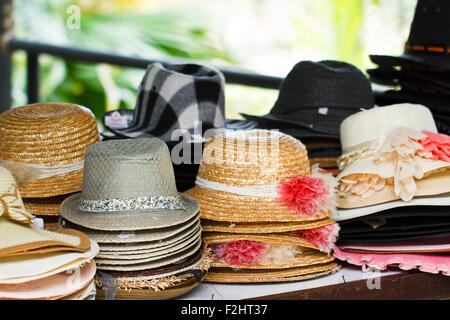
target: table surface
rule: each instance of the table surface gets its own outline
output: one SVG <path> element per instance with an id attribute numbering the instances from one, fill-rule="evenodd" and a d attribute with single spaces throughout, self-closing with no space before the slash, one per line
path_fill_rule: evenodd
<path id="1" fill-rule="evenodd" d="M 443 299 L 450 298 L 450 277 L 439 274 L 432 274 L 416 271 L 397 271 L 400 269 L 393 269 L 389 271 L 373 271 L 363 272 L 361 267 L 344 264 L 342 269 L 331 275 L 309 280 L 285 283 L 255 284 L 237 284 L 203 283 L 187 294 L 178 299 L 183 300 L 230 300 L 253 299 Z"/>

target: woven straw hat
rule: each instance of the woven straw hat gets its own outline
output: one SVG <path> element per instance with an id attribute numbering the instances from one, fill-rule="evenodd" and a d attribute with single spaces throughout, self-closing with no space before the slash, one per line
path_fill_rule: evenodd
<path id="1" fill-rule="evenodd" d="M 204 281 L 206 282 L 229 283 L 238 283 L 259 282 L 263 283 L 268 282 L 287 282 L 305 280 L 311 279 L 324 276 L 338 271 L 342 267 L 337 263 L 331 262 L 322 264 L 284 269 L 269 269 L 251 270 L 243 269 L 237 270 L 230 268 L 217 268 L 211 267 Z"/>
<path id="2" fill-rule="evenodd" d="M 122 248 L 119 250 L 127 250 L 127 248 L 139 249 L 159 247 L 176 241 L 184 237 L 199 227 L 200 223 L 199 214 L 198 214 L 186 222 L 174 226 L 157 229 L 130 231 L 105 231 L 85 228 L 71 223 L 61 217 L 59 218 L 58 227 L 64 229 L 68 228 L 72 229 L 76 229 L 86 234 L 91 239 L 100 244 L 101 248 Z"/>
<path id="3" fill-rule="evenodd" d="M 60 207 L 62 202 L 72 194 L 64 195 L 52 197 L 40 198 L 29 198 L 23 199 L 24 205 L 26 210 L 34 215 L 43 216 L 60 216 Z"/>
<path id="4" fill-rule="evenodd" d="M 82 163 L 87 146 L 100 141 L 99 133 L 95 117 L 88 109 L 77 105 L 58 103 L 39 103 L 16 108 L 7 111 L 0 115 L 0 156 L 18 181 L 23 198 L 35 198 L 56 196 L 80 191 L 82 182 Z"/>
<path id="5" fill-rule="evenodd" d="M 120 300 L 138 299 L 153 300 L 157 300 L 172 299 L 180 296 L 190 291 L 199 285 L 204 278 L 209 269 L 212 258 L 210 250 L 202 248 L 186 260 L 179 263 L 170 265 L 155 269 L 140 271 L 134 271 L 110 272 L 107 274 L 101 272 L 97 274 L 96 282 L 97 288 L 97 299 L 102 300 L 106 298 Z M 107 297 L 105 293 L 105 289 L 116 289 L 115 297 Z"/>
<path id="6" fill-rule="evenodd" d="M 349 117 L 341 123 L 341 138 L 343 153 L 339 160 L 341 172 L 338 177 L 340 184 L 337 202 L 339 208 L 361 208 L 359 216 L 375 212 L 369 208 L 362 208 L 379 204 L 385 203 L 386 207 L 378 208 L 383 210 L 393 206 L 387 202 L 398 200 L 395 206 L 404 205 L 416 197 L 427 196 L 429 200 L 433 198 L 440 198 L 450 191 L 450 137 L 442 134 L 437 134 L 436 126 L 431 113 L 428 108 L 420 105 L 406 104 L 400 104 L 383 107 L 378 107 L 360 112 Z M 331 217 L 344 216 L 342 212 Z M 442 205 L 441 201 L 436 201 L 436 205 Z"/>
<path id="7" fill-rule="evenodd" d="M 108 231 L 142 230 L 163 228 L 177 225 L 189 220 L 199 212 L 199 204 L 194 200 L 177 192 L 172 164 L 168 147 L 163 141 L 155 138 L 141 138 L 143 139 L 105 141 L 88 147 L 86 151 L 84 166 L 83 189 L 81 193 L 75 194 L 65 200 L 61 206 L 61 214 L 66 220 L 87 228 Z"/>
<path id="8" fill-rule="evenodd" d="M 24 255 L 1 258 L 0 269 L 0 284 L 17 284 L 39 279 L 42 279 L 64 271 L 76 268 L 93 259 L 99 253 L 99 247 L 95 242 L 91 241 L 89 250 L 85 252 L 67 252 L 63 253 L 59 252 L 52 252 L 36 255 Z"/>
<path id="9" fill-rule="evenodd" d="M 217 135 L 206 142 L 196 182 L 196 186 L 185 193 L 198 201 L 201 207 L 201 218 L 215 221 L 234 222 L 300 222 L 318 220 L 326 218 L 331 212 L 325 211 L 309 216 L 294 214 L 284 205 L 277 201 L 276 186 L 279 182 L 286 181 L 295 176 L 305 176 L 311 173 L 306 149 L 301 142 L 290 136 L 276 131 L 258 130 L 250 131 L 228 131 L 224 134 Z M 271 188 L 267 197 L 262 194 L 267 191 L 267 187 Z M 248 193 L 249 189 L 254 189 L 253 195 Z"/>

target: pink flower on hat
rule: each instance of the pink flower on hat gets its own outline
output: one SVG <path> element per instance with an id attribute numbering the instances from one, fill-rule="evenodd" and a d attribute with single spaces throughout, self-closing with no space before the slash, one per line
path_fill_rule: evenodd
<path id="1" fill-rule="evenodd" d="M 228 264 L 233 266 L 250 265 L 254 264 L 259 262 L 266 251 L 267 247 L 265 243 L 257 241 L 241 240 L 236 241 L 225 242 L 215 245 L 214 249 L 216 257 Z"/>
<path id="2" fill-rule="evenodd" d="M 428 131 L 424 130 L 421 132 L 427 136 L 424 138 L 419 140 L 419 142 L 424 148 L 418 152 L 423 152 L 429 154 L 433 159 L 448 162 L 450 162 L 450 136 L 443 134 L 435 133 Z"/>
<path id="3" fill-rule="evenodd" d="M 340 228 L 337 222 L 329 225 L 321 227 L 310 229 L 302 230 L 298 230 L 299 236 L 308 242 L 317 246 L 319 250 L 326 253 L 330 253 L 337 239 Z"/>
<path id="4" fill-rule="evenodd" d="M 329 188 L 321 178 L 312 178 L 308 176 L 295 176 L 289 180 L 279 184 L 278 189 L 280 196 L 278 200 L 285 205 L 292 211 L 302 216 L 311 216 L 319 214 L 326 210 L 327 210 L 327 201 L 329 193 Z"/>

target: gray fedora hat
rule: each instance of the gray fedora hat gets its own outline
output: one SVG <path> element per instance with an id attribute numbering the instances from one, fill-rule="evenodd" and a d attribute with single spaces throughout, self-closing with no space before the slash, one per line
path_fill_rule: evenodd
<path id="1" fill-rule="evenodd" d="M 102 142 L 89 146 L 86 150 L 84 163 L 83 186 L 82 192 L 72 195 L 61 204 L 61 216 L 73 223 L 88 228 L 109 231 L 119 231 L 158 229 L 182 224 L 195 216 L 199 211 L 199 205 L 196 201 L 177 191 L 172 163 L 167 145 L 162 140 L 155 138 L 143 138 L 130 140 L 114 140 Z"/>

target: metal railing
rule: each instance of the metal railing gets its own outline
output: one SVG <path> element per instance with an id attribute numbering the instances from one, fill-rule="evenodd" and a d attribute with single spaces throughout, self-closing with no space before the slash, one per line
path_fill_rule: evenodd
<path id="1" fill-rule="evenodd" d="M 166 61 L 154 60 L 141 57 L 134 57 L 102 52 L 81 48 L 68 47 L 18 39 L 13 36 L 12 29 L 13 25 L 12 12 L 13 8 L 11 0 L 0 0 L 0 39 L 1 43 L 0 50 L 0 113 L 10 108 L 11 102 L 11 53 L 16 50 L 25 50 L 27 57 L 27 91 L 28 103 L 34 103 L 39 101 L 39 56 L 42 54 L 47 54 L 67 60 L 88 63 L 104 63 L 119 66 L 146 69 L 149 64 L 156 62 L 161 62 L 162 64 L 179 63 L 185 63 L 190 61 L 182 60 Z M 222 68 L 218 68 L 224 75 L 226 83 L 231 84 L 237 84 L 270 89 L 278 89 L 281 83 L 282 78 L 248 72 Z"/>

